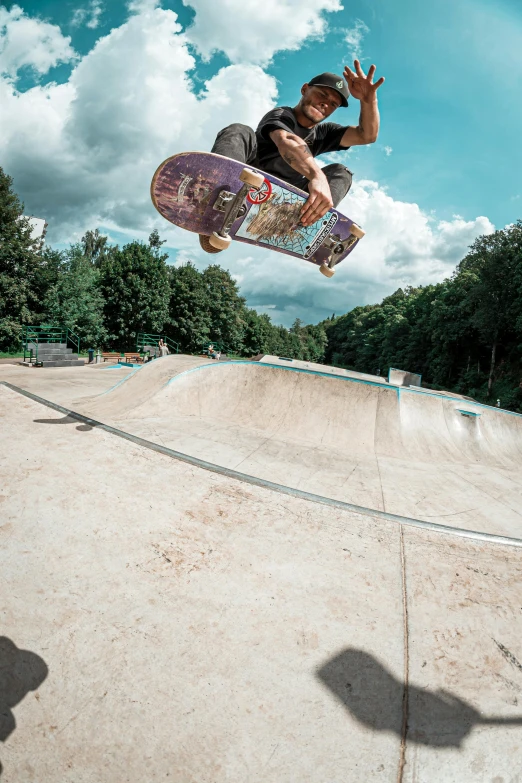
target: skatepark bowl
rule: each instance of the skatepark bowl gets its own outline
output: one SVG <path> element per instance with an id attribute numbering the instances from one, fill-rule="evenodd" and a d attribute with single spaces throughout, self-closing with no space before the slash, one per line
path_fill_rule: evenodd
<path id="1" fill-rule="evenodd" d="M 343 783 L 354 781 L 509 783 L 522 780 L 522 416 L 452 394 L 390 383 L 383 378 L 274 357 L 222 362 L 181 355 L 161 358 L 140 367 L 31 368 L 0 364 L 0 538 L 3 623 L 0 633 L 0 750 L 2 783 L 79 783 L 163 781 L 182 783 Z"/>

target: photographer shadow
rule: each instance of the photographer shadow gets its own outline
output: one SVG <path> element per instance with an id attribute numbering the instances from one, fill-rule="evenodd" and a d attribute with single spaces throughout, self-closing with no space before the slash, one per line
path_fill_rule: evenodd
<path id="1" fill-rule="evenodd" d="M 317 675 L 321 681 L 341 702 L 355 719 L 372 730 L 393 732 L 401 739 L 403 733 L 404 683 L 396 678 L 374 656 L 355 648 L 347 648 L 317 670 Z M 522 715 L 508 718 L 484 716 L 468 703 L 444 690 L 432 691 L 409 684 L 408 689 L 406 737 L 409 742 L 440 748 L 460 748 L 464 740 L 476 725 L 522 725 Z"/>
<path id="2" fill-rule="evenodd" d="M 28 692 L 36 690 L 48 676 L 48 667 L 40 656 L 27 650 L 18 648 L 10 639 L 4 636 L 0 636 L 0 742 L 5 742 L 15 729 L 17 724 L 11 709 L 21 702 Z M 0 777 L 2 774 L 2 766 L 0 762 Z"/>

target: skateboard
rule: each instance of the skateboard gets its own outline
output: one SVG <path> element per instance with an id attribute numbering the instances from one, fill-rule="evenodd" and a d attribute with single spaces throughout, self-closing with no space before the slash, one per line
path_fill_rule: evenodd
<path id="1" fill-rule="evenodd" d="M 306 228 L 299 223 L 299 214 L 309 194 L 300 189 L 256 168 L 213 153 L 197 152 L 185 152 L 170 157 L 158 167 L 151 182 L 151 195 L 154 205 L 163 217 L 181 228 L 209 237 L 208 242 L 214 250 L 225 250 L 233 240 L 270 249 L 315 263 L 326 277 L 333 276 L 336 265 L 350 254 L 365 232 L 350 219 L 335 209 L 329 210 L 324 217 Z"/>

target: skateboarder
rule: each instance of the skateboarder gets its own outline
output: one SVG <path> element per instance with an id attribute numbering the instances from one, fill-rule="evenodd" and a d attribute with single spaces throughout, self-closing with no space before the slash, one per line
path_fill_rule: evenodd
<path id="1" fill-rule="evenodd" d="M 367 76 L 363 72 L 359 60 L 354 60 L 355 73 L 347 65 L 344 70 L 344 78 L 329 72 L 321 74 L 302 86 L 300 102 L 293 108 L 285 106 L 273 109 L 262 118 L 255 133 L 250 127 L 236 122 L 220 131 L 211 151 L 244 163 L 248 163 L 310 193 L 300 216 L 301 225 L 308 226 L 323 217 L 330 208 L 338 205 L 351 188 L 352 174 L 343 164 L 334 163 L 321 168 L 314 159 L 318 155 L 347 149 L 352 146 L 376 142 L 379 128 L 379 115 L 376 92 L 384 81 L 384 76 L 373 83 L 376 66 L 371 64 Z M 331 122 L 323 122 L 340 106 L 347 107 L 350 94 L 361 103 L 359 122 L 358 126 L 344 126 Z M 200 235 L 200 245 L 208 253 L 221 252 L 210 244 L 208 236 Z"/>

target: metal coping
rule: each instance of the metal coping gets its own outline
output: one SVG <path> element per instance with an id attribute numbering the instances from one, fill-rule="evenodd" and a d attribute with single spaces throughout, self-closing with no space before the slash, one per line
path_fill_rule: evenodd
<path id="1" fill-rule="evenodd" d="M 14 392 L 92 427 L 97 428 L 140 446 L 211 472 L 266 489 L 312 502 L 400 524 L 404 524 L 433 532 L 456 536 L 484 542 L 522 548 L 522 539 L 491 534 L 478 531 L 473 531 L 401 516 L 337 500 L 279 484 L 212 463 L 144 439 L 95 420 L 38 396 L 3 380 L 0 386 L 5 386 Z"/>

